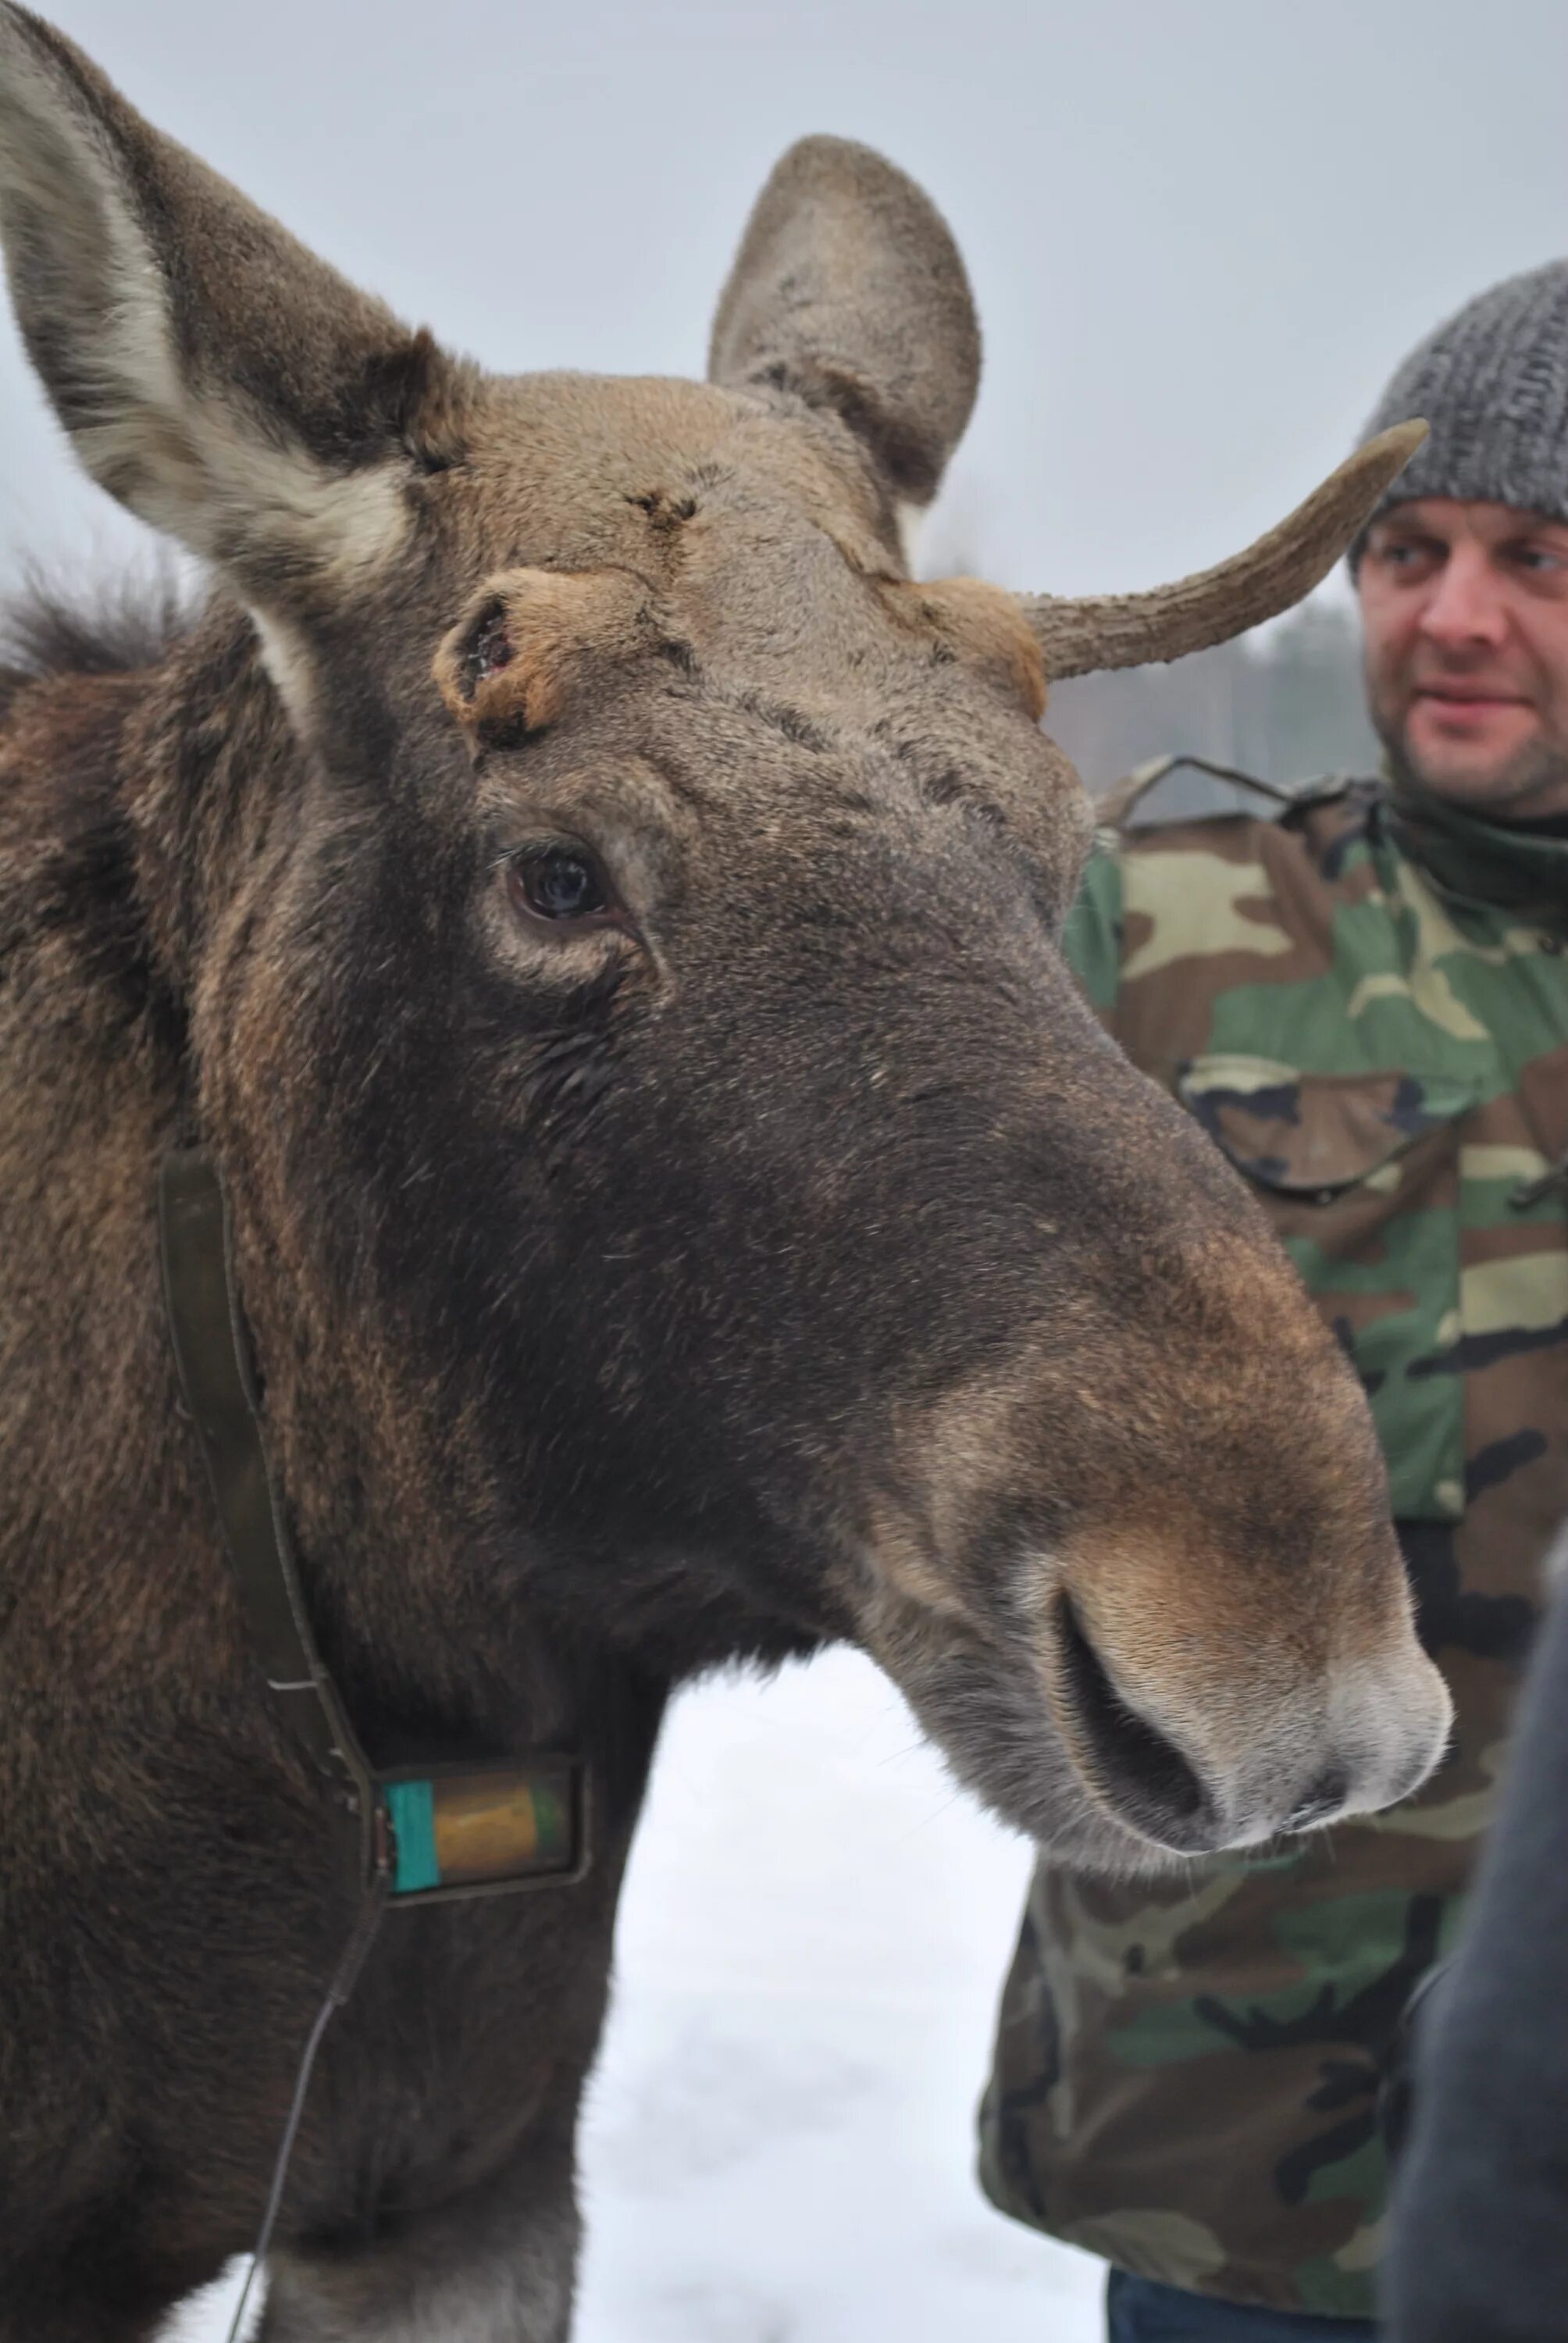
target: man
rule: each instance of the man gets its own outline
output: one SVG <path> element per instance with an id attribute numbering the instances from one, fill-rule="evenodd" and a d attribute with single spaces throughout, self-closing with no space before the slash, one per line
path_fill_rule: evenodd
<path id="1" fill-rule="evenodd" d="M 1437 332 L 1396 374 L 1371 428 L 1423 414 L 1432 431 L 1352 554 L 1372 715 L 1387 753 L 1382 782 L 1325 785 L 1251 813 L 1162 826 L 1157 790 L 1127 799 L 1074 912 L 1068 946 L 1091 998 L 1135 1061 L 1184 1101 L 1253 1186 L 1362 1376 L 1380 1430 L 1424 1637 L 1453 1692 L 1459 1719 L 1450 1760 L 1406 1808 L 1149 1883 L 1037 1872 L 1002 2007 L 995 2067 L 982 2112 L 982 2181 L 1001 2209 L 1107 2257 L 1113 2343 L 1342 2343 L 1371 2334 L 1387 2188 L 1377 2097 L 1400 2016 L 1419 1979 L 1452 1943 L 1538 1603 L 1541 1563 L 1568 1505 L 1568 262 L 1494 287 Z"/>

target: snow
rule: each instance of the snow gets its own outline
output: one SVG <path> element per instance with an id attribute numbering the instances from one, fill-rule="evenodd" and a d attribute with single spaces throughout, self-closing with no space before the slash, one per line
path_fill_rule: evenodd
<path id="1" fill-rule="evenodd" d="M 769 1683 L 722 1679 L 683 1696 L 671 1715 L 621 1907 L 615 2007 L 587 2107 L 582 2163 L 588 2236 L 575 2343 L 1089 2343 L 1100 2334 L 1101 2266 L 1005 2220 L 988 2207 L 973 2181 L 973 2107 L 984 2077 L 994 2006 L 1017 1926 L 1029 1854 L 953 1787 L 890 1684 L 859 1657 L 839 1651 Z M 165 2343 L 221 2343 L 236 2293 L 232 2281 L 189 2307 Z"/>

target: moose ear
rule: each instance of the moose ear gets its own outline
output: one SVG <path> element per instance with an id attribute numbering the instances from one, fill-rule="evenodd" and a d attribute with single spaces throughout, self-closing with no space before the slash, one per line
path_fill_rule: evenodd
<path id="1" fill-rule="evenodd" d="M 409 521 L 404 484 L 417 468 L 440 465 L 445 362 L 426 336 L 412 334 L 378 303 L 345 283 L 202 163 L 144 122 L 79 50 L 28 11 L 0 5 L 0 227 L 15 310 L 34 364 L 87 470 L 136 514 L 232 572 L 246 598 L 266 605 L 317 584 L 346 588 L 379 567 L 400 542 Z"/>
<path id="2" fill-rule="evenodd" d="M 980 372 L 980 334 L 965 270 L 947 226 L 921 190 L 879 156 L 854 143 L 815 136 L 793 146 L 779 162 L 758 200 L 717 310 L 710 346 L 709 379 L 739 389 L 784 389 L 834 413 L 865 443 L 893 499 L 922 507 L 930 501 L 973 407 Z"/>

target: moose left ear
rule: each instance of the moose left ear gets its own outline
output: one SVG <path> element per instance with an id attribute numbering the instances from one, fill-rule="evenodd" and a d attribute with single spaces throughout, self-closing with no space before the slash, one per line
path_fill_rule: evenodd
<path id="1" fill-rule="evenodd" d="M 0 5 L 0 226 L 15 306 L 33 362 L 87 470 L 134 512 L 230 572 L 247 601 L 276 608 L 302 586 L 350 587 L 394 553 L 408 526 L 407 479 L 444 461 L 448 364 L 432 344 L 340 278 L 193 156 L 150 127 L 72 44 L 25 9 Z"/>
<path id="2" fill-rule="evenodd" d="M 817 136 L 799 141 L 778 163 L 755 206 L 716 314 L 708 369 L 711 381 L 738 389 L 785 389 L 833 412 L 866 444 L 892 500 L 921 507 L 930 501 L 973 407 L 980 372 L 980 332 L 963 265 L 945 223 L 920 187 L 873 151 L 838 138 Z"/>

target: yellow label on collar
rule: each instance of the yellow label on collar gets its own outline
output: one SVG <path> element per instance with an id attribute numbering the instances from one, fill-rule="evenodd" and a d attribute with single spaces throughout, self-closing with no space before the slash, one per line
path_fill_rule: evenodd
<path id="1" fill-rule="evenodd" d="M 395 1842 L 393 1894 L 399 1897 L 497 1888 L 535 1878 L 573 1873 L 580 1867 L 580 1785 L 578 1767 L 568 1759 L 542 1759 L 523 1769 L 475 1769 L 388 1780 L 382 1785 Z"/>

